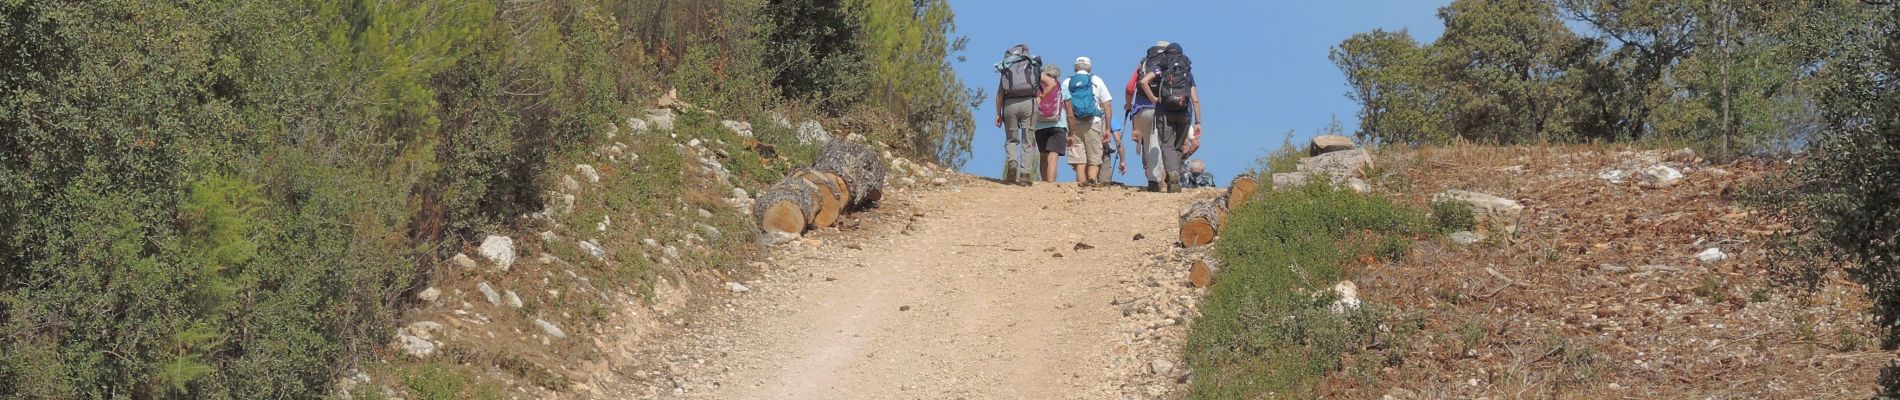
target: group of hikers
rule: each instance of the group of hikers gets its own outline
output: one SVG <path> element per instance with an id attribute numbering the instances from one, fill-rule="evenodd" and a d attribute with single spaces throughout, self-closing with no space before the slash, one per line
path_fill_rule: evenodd
<path id="1" fill-rule="evenodd" d="M 1116 171 L 1126 172 L 1127 164 L 1121 129 L 1114 129 L 1113 93 L 1093 68 L 1093 60 L 1086 56 L 1076 58 L 1071 75 L 1064 77 L 1059 67 L 1044 64 L 1023 43 L 1006 50 L 1005 58 L 994 67 L 1001 76 L 996 93 L 997 125 L 1005 130 L 1006 163 L 1002 181 L 1027 187 L 1037 180 L 1054 183 L 1060 157 L 1067 157 L 1081 187 L 1110 186 Z M 1182 188 L 1213 187 L 1213 177 L 1205 171 L 1204 161 L 1187 159 L 1200 147 L 1201 127 L 1200 103 L 1189 59 L 1180 44 L 1162 41 L 1147 49 L 1131 75 L 1124 92 L 1123 121 L 1132 126 L 1149 192 L 1179 192 Z M 1116 159 L 1115 169 L 1108 168 L 1107 160 Z M 1040 177 L 1031 177 L 1031 171 L 1040 171 Z M 1040 163 L 1031 167 L 1032 158 Z"/>

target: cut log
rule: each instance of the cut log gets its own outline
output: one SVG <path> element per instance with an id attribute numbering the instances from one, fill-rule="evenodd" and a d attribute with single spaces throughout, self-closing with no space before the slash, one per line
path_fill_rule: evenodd
<path id="1" fill-rule="evenodd" d="M 760 194 L 754 204 L 753 213 L 763 233 L 771 234 L 775 233 L 795 235 L 801 234 L 815 218 L 818 209 L 819 191 L 817 186 L 799 177 L 787 177 Z"/>
<path id="2" fill-rule="evenodd" d="M 1207 263 L 1203 260 L 1195 260 L 1191 265 L 1189 269 L 1189 283 L 1198 288 L 1204 288 L 1211 285 L 1212 273 Z"/>
<path id="3" fill-rule="evenodd" d="M 811 225 L 815 227 L 829 227 L 835 225 L 838 221 L 848 200 L 848 190 L 842 179 L 835 175 L 815 170 L 801 170 L 790 175 L 803 179 L 817 187 L 818 191 L 818 209 L 815 213 Z"/>
<path id="4" fill-rule="evenodd" d="M 1237 207 L 1243 204 L 1251 198 L 1258 190 L 1260 182 L 1257 178 L 1252 175 L 1243 174 L 1237 177 L 1230 183 L 1226 198 L 1228 207 Z"/>
<path id="5" fill-rule="evenodd" d="M 852 210 L 867 208 L 880 199 L 887 169 L 884 161 L 876 150 L 865 144 L 833 140 L 821 151 L 814 169 L 842 177 L 850 190 L 850 201 L 845 208 Z"/>
<path id="6" fill-rule="evenodd" d="M 1213 243 L 1225 213 L 1220 207 L 1220 203 L 1224 203 L 1223 198 L 1193 203 L 1181 217 L 1180 224 L 1180 241 L 1187 248 L 1201 247 Z"/>

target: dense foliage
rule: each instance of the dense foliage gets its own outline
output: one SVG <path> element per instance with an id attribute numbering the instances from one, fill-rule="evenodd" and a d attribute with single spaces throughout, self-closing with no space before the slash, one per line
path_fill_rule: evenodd
<path id="1" fill-rule="evenodd" d="M 1443 143 L 1461 139 L 1492 143 L 1657 139 L 1703 144 L 1705 148 L 1737 152 L 1788 150 L 1808 141 L 1819 117 L 1809 79 L 1814 71 L 1801 67 L 1812 52 L 1802 47 L 1815 32 L 1839 29 L 1855 20 L 1856 3 L 1843 1 L 1735 2 L 1707 0 L 1459 0 L 1439 10 L 1446 32 L 1433 43 L 1419 44 L 1407 32 L 1375 31 L 1352 36 L 1333 50 L 1330 56 L 1350 81 L 1350 96 L 1362 104 L 1360 137 L 1396 143 Z"/>
<path id="2" fill-rule="evenodd" d="M 783 96 L 831 115 L 888 113 L 909 124 L 886 137 L 906 151 L 953 163 L 968 151 L 968 109 L 952 106 L 968 100 L 943 59 L 958 50 L 944 2 L 804 1 L 549 0 L 532 2 L 417 0 L 272 0 L 237 2 L 0 1 L 0 177 L 0 398 L 310 398 L 326 393 L 339 367 L 385 343 L 392 317 L 439 259 L 482 232 L 507 230 L 512 217 L 542 208 L 546 171 L 633 105 L 677 85 L 689 100 L 745 119 L 779 105 Z"/>

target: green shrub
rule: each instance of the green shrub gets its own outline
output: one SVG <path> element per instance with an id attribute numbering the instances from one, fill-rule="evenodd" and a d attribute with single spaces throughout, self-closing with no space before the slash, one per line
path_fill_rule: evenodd
<path id="1" fill-rule="evenodd" d="M 1232 211 L 1215 250 L 1224 263 L 1219 280 L 1202 304 L 1202 316 L 1190 327 L 1186 356 L 1195 373 L 1192 398 L 1252 398 L 1268 396 L 1302 397 L 1323 374 L 1341 368 L 1341 357 L 1361 350 L 1377 333 L 1377 326 L 1391 314 L 1384 307 L 1369 304 L 1343 314 L 1333 312 L 1330 288 L 1338 281 L 1348 280 L 1358 257 L 1370 255 L 1388 259 L 1405 256 L 1411 237 L 1422 231 L 1423 218 L 1418 212 L 1383 198 L 1360 194 L 1318 182 L 1294 190 L 1270 191 Z"/>
<path id="2" fill-rule="evenodd" d="M 1470 231 L 1476 228 L 1475 214 L 1470 207 L 1454 202 L 1435 201 L 1430 204 L 1432 225 L 1439 233 L 1449 233 L 1463 231 Z"/>

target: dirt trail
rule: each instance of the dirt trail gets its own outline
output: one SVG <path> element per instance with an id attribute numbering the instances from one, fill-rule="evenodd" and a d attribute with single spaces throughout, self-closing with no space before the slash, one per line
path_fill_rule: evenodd
<path id="1" fill-rule="evenodd" d="M 821 243 L 792 243 L 774 251 L 767 276 L 745 283 L 750 289 L 663 346 L 650 367 L 657 370 L 660 397 L 738 399 L 981 398 L 1099 399 L 1120 397 L 1109 360 L 1128 335 L 1117 328 L 1120 314 L 1110 301 L 1129 288 L 1145 260 L 1172 247 L 1177 215 L 1192 195 L 1140 193 L 1133 189 L 1080 189 L 1068 184 L 1023 188 L 960 177 L 941 189 L 915 192 L 885 204 L 883 223 L 867 223 L 861 231 L 816 236 Z"/>

